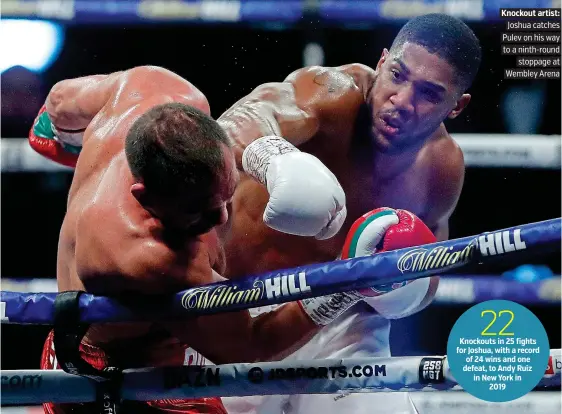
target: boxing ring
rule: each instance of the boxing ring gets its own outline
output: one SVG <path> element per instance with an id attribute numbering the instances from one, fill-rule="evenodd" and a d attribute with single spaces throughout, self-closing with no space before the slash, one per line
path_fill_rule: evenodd
<path id="1" fill-rule="evenodd" d="M 177 320 L 187 316 L 202 315 L 278 304 L 301 299 L 436 275 L 446 275 L 464 268 L 498 260 L 507 260 L 523 253 L 532 254 L 560 250 L 562 220 L 558 218 L 447 241 L 382 253 L 374 256 L 297 267 L 189 289 L 171 296 L 166 300 L 153 303 L 134 298 L 126 304 L 104 297 L 85 293 L 23 292 L 1 291 L 1 323 L 58 325 L 63 314 L 67 330 L 79 341 L 89 324 L 105 322 L 128 322 L 154 320 Z M 210 366 L 189 366 L 124 370 L 118 375 L 119 383 L 112 391 L 115 399 L 149 401 L 154 399 L 267 395 L 328 394 L 408 391 L 462 391 L 462 387 L 453 379 L 446 356 L 417 356 L 409 357 L 336 359 L 326 360 L 304 360 Z M 79 376 L 66 366 L 66 370 L 18 370 L 2 371 L 2 404 L 38 404 L 44 402 L 95 402 L 102 388 L 118 378 L 111 373 L 85 371 Z M 549 363 L 536 389 L 560 389 L 560 366 L 562 358 L 560 349 L 551 349 Z M 532 302 L 544 297 L 544 282 L 520 285 L 525 290 L 505 290 L 508 299 Z M 421 361 L 427 357 L 440 358 L 443 363 L 442 378 L 438 381 L 424 381 L 420 372 Z M 561 303 L 553 289 L 551 282 L 546 288 L 551 290 L 550 300 L 554 303 Z M 58 307 L 64 296 L 71 307 Z M 491 289 L 490 298 L 498 298 Z M 481 294 L 476 300 L 487 300 Z M 510 284 L 505 280 L 498 283 Z"/>

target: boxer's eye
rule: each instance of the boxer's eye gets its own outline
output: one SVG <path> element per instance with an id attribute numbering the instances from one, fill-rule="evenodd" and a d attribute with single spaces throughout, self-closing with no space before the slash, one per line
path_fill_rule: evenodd
<path id="1" fill-rule="evenodd" d="M 393 80 L 398 81 L 402 80 L 403 78 L 401 73 L 396 69 L 391 69 L 391 75 L 393 79 Z"/>
<path id="2" fill-rule="evenodd" d="M 425 89 L 421 91 L 424 98 L 430 102 L 434 103 L 438 103 L 440 100 L 440 96 L 434 91 L 430 89 Z"/>

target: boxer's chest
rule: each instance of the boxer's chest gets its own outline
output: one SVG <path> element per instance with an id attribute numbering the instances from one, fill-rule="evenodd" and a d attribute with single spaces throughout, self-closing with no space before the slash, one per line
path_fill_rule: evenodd
<path id="1" fill-rule="evenodd" d="M 354 222 L 358 217 L 375 208 L 388 207 L 407 210 L 423 218 L 430 200 L 428 170 L 423 163 L 413 163 L 405 168 L 401 168 L 394 171 L 389 170 L 385 164 L 377 164 L 377 159 L 359 161 L 351 157 L 346 163 L 338 167 L 335 173 L 346 194 L 346 199 L 348 211 L 348 218 L 344 230 Z"/>
<path id="2" fill-rule="evenodd" d="M 358 168 L 350 171 L 346 177 L 342 179 L 342 184 L 347 196 L 347 204 L 350 215 L 354 220 L 361 215 L 375 208 L 384 207 L 389 207 L 397 209 L 406 209 L 417 215 L 423 215 L 429 200 L 428 183 L 423 170 L 414 168 L 392 177 L 386 177 L 379 175 L 374 167 L 370 170 Z"/>

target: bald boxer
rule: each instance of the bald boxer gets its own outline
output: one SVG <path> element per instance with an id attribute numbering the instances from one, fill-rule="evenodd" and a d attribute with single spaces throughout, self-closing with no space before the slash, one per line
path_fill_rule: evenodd
<path id="1" fill-rule="evenodd" d="M 443 120 L 456 118 L 469 103 L 471 96 L 466 92 L 476 75 L 481 61 L 481 49 L 475 34 L 460 20 L 443 14 L 431 14 L 411 19 L 400 31 L 389 50 L 384 49 L 375 69 L 357 63 L 336 67 L 308 67 L 295 71 L 282 82 L 263 84 L 236 103 L 217 120 L 235 142 L 236 163 L 242 177 L 234 196 L 232 237 L 226 245 L 227 277 L 234 278 L 246 274 L 333 260 L 339 256 L 354 220 L 375 207 L 389 206 L 412 213 L 418 222 L 387 248 L 396 248 L 431 241 L 431 236 L 418 237 L 418 231 L 427 225 L 439 241 L 448 238 L 448 221 L 459 199 L 464 179 L 464 162 L 462 152 L 446 130 Z M 419 280 L 358 304 L 322 330 L 309 342 L 290 357 L 299 359 L 377 356 L 389 356 L 390 319 L 404 317 L 419 311 L 430 303 L 437 289 L 438 278 Z M 295 189 L 295 203 L 307 204 L 308 178 L 284 165 L 297 156 L 327 168 L 333 173 L 345 192 L 347 217 L 340 231 L 327 241 L 313 237 L 315 230 L 279 228 L 275 223 L 271 199 L 279 175 L 287 187 Z M 415 413 L 407 395 L 352 394 L 343 398 L 323 395 L 296 396 L 289 398 L 223 399 L 231 413 L 342 413 Z M 329 211 L 320 209 L 309 213 L 320 220 Z M 397 226 L 405 219 L 394 213 Z"/>
<path id="2" fill-rule="evenodd" d="M 178 75 L 159 67 L 138 67 L 126 71 L 62 81 L 53 87 L 30 132 L 29 143 L 36 151 L 51 160 L 76 168 L 60 233 L 57 262 L 58 291 L 79 290 L 120 299 L 141 295 L 147 300 L 193 287 L 224 280 L 225 260 L 223 241 L 228 230 L 232 199 L 239 177 L 230 139 L 210 115 L 209 103 L 200 91 Z M 80 346 L 81 357 L 99 370 L 110 365 L 122 368 L 192 364 L 202 364 L 203 355 L 217 363 L 264 360 L 285 354 L 319 330 L 302 305 L 292 303 L 274 312 L 252 319 L 247 311 L 192 318 L 182 322 L 104 324 L 91 327 Z M 345 201 L 343 191 L 334 176 L 318 162 L 314 163 L 296 157 L 286 165 L 307 176 L 319 187 L 315 193 L 319 206 L 327 210 L 321 221 L 295 206 L 281 215 L 272 217 L 278 227 L 291 226 L 297 221 L 321 239 L 330 237 L 341 228 Z M 145 403 L 125 402 L 126 412 L 202 413 L 225 413 L 219 398 L 206 398 L 199 400 L 164 400 Z M 91 404 L 43 405 L 46 413 L 96 412 L 96 406 Z M 274 205 L 279 213 L 293 202 L 291 190 L 281 182 L 275 191 Z M 45 343 L 41 367 L 49 370 L 57 367 L 52 332 Z"/>

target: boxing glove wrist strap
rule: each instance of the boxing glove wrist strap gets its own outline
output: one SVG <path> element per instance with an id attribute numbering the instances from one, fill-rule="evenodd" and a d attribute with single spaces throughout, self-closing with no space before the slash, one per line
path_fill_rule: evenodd
<path id="1" fill-rule="evenodd" d="M 40 112 L 33 126 L 32 131 L 37 138 L 44 139 L 54 140 L 60 143 L 64 150 L 73 154 L 79 154 L 81 150 L 81 145 L 84 129 L 80 130 L 71 130 L 57 129 L 55 125 L 52 122 L 44 106 Z"/>
<path id="2" fill-rule="evenodd" d="M 245 148 L 242 158 L 242 164 L 244 171 L 248 173 L 262 184 L 266 185 L 266 174 L 271 158 L 291 152 L 299 151 L 296 147 L 283 138 L 276 136 L 265 136 L 254 141 Z"/>
<path id="3" fill-rule="evenodd" d="M 299 303 L 304 312 L 305 312 L 316 325 L 321 326 L 327 325 L 336 319 L 348 309 L 358 302 L 363 299 L 364 296 L 352 290 L 351 292 L 344 292 L 330 295 L 300 300 Z"/>

